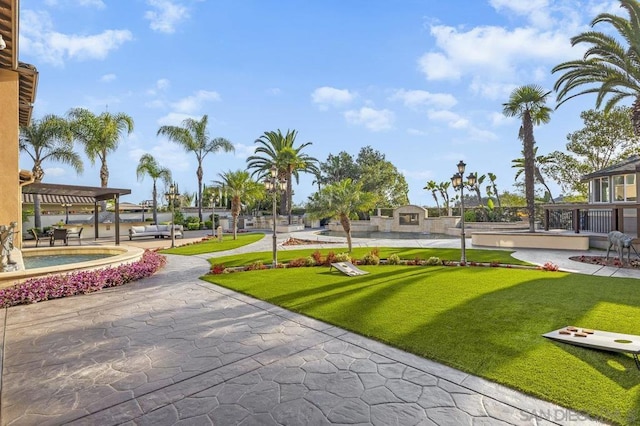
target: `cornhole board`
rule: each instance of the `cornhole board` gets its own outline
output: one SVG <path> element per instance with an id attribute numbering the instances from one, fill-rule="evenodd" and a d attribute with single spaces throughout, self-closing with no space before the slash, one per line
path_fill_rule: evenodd
<path id="1" fill-rule="evenodd" d="M 543 337 L 575 345 L 601 350 L 614 352 L 629 353 L 633 356 L 636 366 L 640 371 L 640 362 L 638 355 L 640 352 L 640 336 L 589 329 L 570 326 L 569 326 L 543 334 Z"/>
<path id="2" fill-rule="evenodd" d="M 350 262 L 336 262 L 331 264 L 330 272 L 332 267 L 334 267 L 338 270 L 346 275 L 351 276 L 355 276 L 364 275 L 369 273 L 358 268 Z"/>

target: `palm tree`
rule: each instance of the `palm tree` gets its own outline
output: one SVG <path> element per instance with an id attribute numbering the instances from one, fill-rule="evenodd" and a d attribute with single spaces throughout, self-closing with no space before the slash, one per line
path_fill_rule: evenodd
<path id="1" fill-rule="evenodd" d="M 426 186 L 423 189 L 430 191 L 431 191 L 433 197 L 436 203 L 437 208 L 438 210 L 439 215 L 440 213 L 440 207 L 437 195 L 438 193 L 438 185 L 435 181 L 431 180 L 429 181 L 428 181 Z"/>
<path id="2" fill-rule="evenodd" d="M 20 127 L 19 149 L 27 154 L 34 162 L 32 170 L 35 182 L 42 182 L 45 173 L 42 164 L 46 159 L 70 165 L 80 175 L 83 171 L 83 164 L 81 158 L 73 149 L 73 136 L 68 122 L 62 118 L 55 115 L 46 115 L 42 119 L 33 121 L 27 126 Z M 41 213 L 40 202 L 38 194 L 34 194 L 34 227 L 41 230 Z"/>
<path id="3" fill-rule="evenodd" d="M 98 158 L 101 162 L 100 175 L 101 187 L 108 187 L 109 172 L 107 164 L 107 155 L 117 149 L 120 138 L 123 132 L 130 134 L 133 130 L 134 126 L 133 119 L 129 116 L 123 113 L 112 114 L 108 112 L 103 112 L 99 116 L 86 109 L 82 108 L 73 108 L 67 114 L 71 122 L 71 126 L 75 139 L 79 140 L 84 146 L 85 153 L 93 165 Z M 101 209 L 103 212 L 106 208 L 106 202 L 101 202 Z"/>
<path id="4" fill-rule="evenodd" d="M 554 164 L 555 160 L 552 156 L 538 155 L 537 154 L 538 147 L 534 147 L 534 166 L 535 180 L 544 186 L 546 191 L 547 192 L 552 203 L 556 203 L 555 202 L 550 189 L 545 180 L 542 170 L 547 165 Z M 512 168 L 518 169 L 515 176 L 514 180 L 518 180 L 525 169 L 525 163 L 524 158 L 520 158 L 512 160 Z"/>
<path id="5" fill-rule="evenodd" d="M 497 178 L 495 174 L 490 172 L 487 175 L 489 179 L 490 183 L 487 187 L 486 189 L 487 191 L 487 195 L 490 197 L 495 195 L 496 199 L 498 207 L 501 207 L 501 204 L 497 187 L 496 182 Z"/>
<path id="6" fill-rule="evenodd" d="M 143 154 L 140 158 L 136 171 L 137 179 L 142 180 L 146 174 L 152 179 L 153 183 L 152 193 L 153 201 L 153 220 L 156 225 L 158 223 L 157 216 L 157 188 L 156 184 L 158 179 L 160 179 L 167 185 L 169 185 L 172 179 L 171 172 L 168 168 L 162 167 L 158 164 L 155 158 L 150 154 Z"/>
<path id="7" fill-rule="evenodd" d="M 622 99 L 629 97 L 634 99 L 631 117 L 635 134 L 640 136 L 640 25 L 640 3 L 636 0 L 620 0 L 620 6 L 628 12 L 629 19 L 608 13 L 600 13 L 591 23 L 591 28 L 600 23 L 609 23 L 618 34 L 589 31 L 579 34 L 571 39 L 572 46 L 586 45 L 587 49 L 583 58 L 562 63 L 553 68 L 552 73 L 563 72 L 553 88 L 557 93 L 558 107 L 570 99 L 583 94 L 596 93 L 596 108 L 600 107 L 607 96 L 611 95 L 605 104 L 605 112 L 609 111 Z M 570 94 L 579 88 L 583 88 L 579 93 Z M 626 45 L 621 44 L 619 40 L 623 40 Z"/>
<path id="8" fill-rule="evenodd" d="M 259 145 L 255 150 L 255 154 L 247 158 L 248 169 L 254 169 L 252 176 L 257 175 L 258 181 L 267 176 L 272 166 L 275 165 L 278 171 L 277 177 L 286 180 L 287 184 L 286 192 L 288 197 L 281 199 L 280 213 L 286 211 L 291 224 L 292 193 L 292 178 L 295 177 L 297 184 L 299 180 L 299 172 L 311 173 L 318 176 L 320 172 L 317 165 L 318 160 L 302 152 L 305 147 L 310 146 L 312 142 L 307 142 L 295 147 L 295 141 L 297 134 L 297 130 L 288 130 L 285 136 L 279 130 L 266 132 L 254 142 Z"/>
<path id="9" fill-rule="evenodd" d="M 451 215 L 450 206 L 450 198 L 448 192 L 448 190 L 451 184 L 451 181 L 447 181 L 445 182 L 441 182 L 438 186 L 437 188 L 440 194 L 443 199 L 444 206 L 447 215 Z"/>
<path id="10" fill-rule="evenodd" d="M 535 232 L 535 199 L 534 186 L 535 164 L 535 140 L 533 130 L 533 126 L 542 123 L 547 123 L 550 119 L 550 115 L 551 109 L 545 105 L 546 99 L 550 92 L 545 92 L 541 87 L 534 85 L 527 85 L 516 88 L 511 94 L 508 102 L 503 105 L 503 112 L 506 117 L 519 117 L 522 121 L 519 131 L 519 138 L 523 143 L 523 147 L 525 167 L 525 195 L 529 220 L 529 232 Z"/>
<path id="11" fill-rule="evenodd" d="M 183 120 L 182 127 L 166 125 L 159 128 L 157 135 L 163 135 L 167 136 L 169 140 L 180 145 L 188 152 L 192 152 L 196 155 L 198 166 L 196 173 L 198 181 L 198 211 L 200 223 L 203 223 L 202 204 L 202 189 L 203 171 L 202 164 L 206 156 L 210 153 L 215 153 L 221 150 L 225 152 L 234 152 L 235 149 L 231 142 L 226 139 L 220 137 L 211 139 L 207 128 L 208 122 L 208 115 L 205 114 L 200 120 L 189 118 Z"/>
<path id="12" fill-rule="evenodd" d="M 377 195 L 362 190 L 362 182 L 354 182 L 349 178 L 327 185 L 320 191 L 316 193 L 311 197 L 307 207 L 307 211 L 312 218 L 337 218 L 340 222 L 346 234 L 348 246 L 348 251 L 352 252 L 351 222 L 350 217 L 360 212 L 366 212 L 372 209 L 375 205 L 377 201 Z"/>
<path id="13" fill-rule="evenodd" d="M 251 204 L 264 198 L 265 196 L 265 189 L 264 185 L 251 179 L 249 172 L 241 170 L 229 171 L 219 174 L 220 180 L 213 183 L 224 188 L 225 193 L 227 193 L 231 200 L 231 207 L 233 234 L 233 240 L 237 239 L 237 220 L 243 205 Z"/>

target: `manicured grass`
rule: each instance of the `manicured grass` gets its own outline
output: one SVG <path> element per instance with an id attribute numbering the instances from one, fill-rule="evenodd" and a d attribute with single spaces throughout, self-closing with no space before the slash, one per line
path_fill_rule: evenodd
<path id="1" fill-rule="evenodd" d="M 543 338 L 540 334 L 569 325 L 640 335 L 640 282 L 635 279 L 611 278 L 535 270 L 477 267 L 362 266 L 370 275 L 350 278 L 324 267 L 280 269 L 205 276 L 206 280 L 379 340 L 414 353 L 609 421 L 625 424 L 636 424 L 640 419 L 640 373 L 629 355 L 598 351 L 555 342 Z"/>
<path id="2" fill-rule="evenodd" d="M 379 258 L 384 259 L 395 253 L 402 259 L 410 260 L 418 258 L 425 260 L 431 257 L 438 257 L 442 260 L 460 261 L 460 249 L 438 248 L 379 248 Z M 511 251 L 493 250 L 478 250 L 470 249 L 466 251 L 468 262 L 488 263 L 492 262 L 516 264 L 528 264 L 511 257 Z M 223 264 L 228 267 L 233 267 L 247 265 L 260 261 L 266 264 L 270 264 L 272 260 L 272 252 L 255 252 L 251 253 L 214 258 L 208 260 L 213 264 Z M 285 263 L 294 259 L 310 256 L 317 249 L 300 249 L 296 250 L 278 250 L 278 263 Z M 354 259 L 361 259 L 367 254 L 371 252 L 373 248 L 354 248 L 351 254 Z M 330 249 L 318 249 L 324 256 L 331 251 L 336 254 L 347 252 L 347 247 L 338 247 Z"/>
<path id="3" fill-rule="evenodd" d="M 160 252 L 165 254 L 188 255 L 192 255 L 229 250 L 256 242 L 264 238 L 264 234 L 260 233 L 252 233 L 248 234 L 237 234 L 237 240 L 233 240 L 233 236 L 228 234 L 223 234 L 223 241 L 219 242 L 217 239 L 213 239 L 205 241 L 160 251 Z"/>

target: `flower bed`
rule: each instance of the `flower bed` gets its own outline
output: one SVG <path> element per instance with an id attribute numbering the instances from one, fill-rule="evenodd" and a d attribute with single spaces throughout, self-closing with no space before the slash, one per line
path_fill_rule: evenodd
<path id="1" fill-rule="evenodd" d="M 31 279 L 8 288 L 0 290 L 0 308 L 5 308 L 17 305 L 34 303 L 46 300 L 93 292 L 110 287 L 120 286 L 152 275 L 166 264 L 166 258 L 154 251 L 146 250 L 140 260 L 132 263 L 120 265 L 116 267 L 110 267 L 94 270 L 73 272 L 68 274 L 53 275 Z"/>

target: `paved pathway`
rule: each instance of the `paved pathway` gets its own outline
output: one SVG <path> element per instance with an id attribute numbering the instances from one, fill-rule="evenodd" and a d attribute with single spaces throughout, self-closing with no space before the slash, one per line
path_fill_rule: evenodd
<path id="1" fill-rule="evenodd" d="M 326 424 L 433 425 L 541 425 L 591 422 L 575 413 L 484 380 L 274 306 L 197 280 L 209 267 L 203 258 L 170 256 L 167 267 L 154 276 L 126 286 L 87 295 L 0 310 L 0 336 L 2 373 L 0 404 L 0 425 L 66 424 L 81 425 L 139 424 L 160 425 L 322 425 Z M 268 238 L 252 247 L 271 246 Z M 551 422 L 529 413 L 537 413 L 555 420 Z"/>

